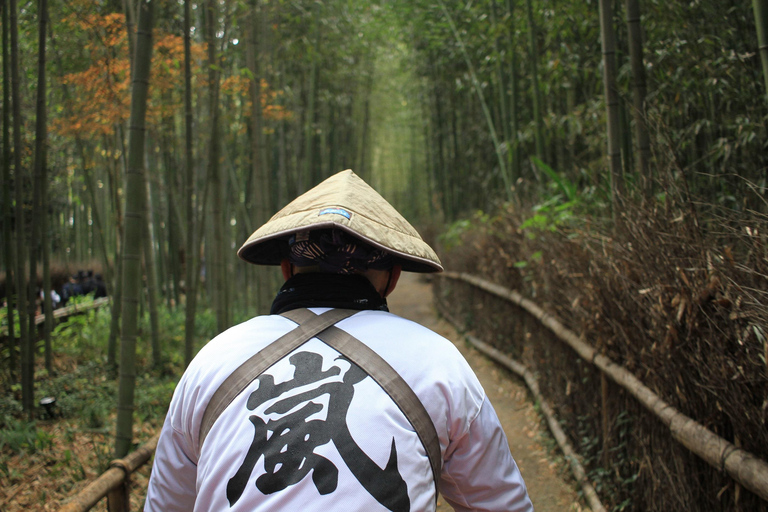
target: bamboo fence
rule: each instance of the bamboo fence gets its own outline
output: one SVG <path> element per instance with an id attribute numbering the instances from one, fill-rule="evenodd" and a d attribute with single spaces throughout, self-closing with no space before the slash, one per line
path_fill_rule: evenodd
<path id="1" fill-rule="evenodd" d="M 668 427 L 673 438 L 714 468 L 727 473 L 732 479 L 764 500 L 768 501 L 768 463 L 722 438 L 691 418 L 681 413 L 657 395 L 630 372 L 598 352 L 574 333 L 566 328 L 554 317 L 530 300 L 524 297 L 518 292 L 466 273 L 446 272 L 438 275 L 446 278 L 465 282 L 514 304 L 522 308 L 576 352 L 584 361 L 589 362 L 629 393 L 642 405 Z"/>
<path id="2" fill-rule="evenodd" d="M 74 304 L 57 309 L 53 311 L 53 319 L 60 319 L 68 316 L 85 312 L 93 309 L 97 309 L 109 303 L 111 299 L 108 297 L 103 297 L 95 300 L 78 304 Z M 45 321 L 45 314 L 41 314 L 35 316 L 35 325 L 42 325 Z M 2 326 L 0 329 L 0 335 L 4 336 L 7 335 L 8 330 L 7 326 Z"/>
<path id="3" fill-rule="evenodd" d="M 534 396 L 558 445 L 571 466 L 571 470 L 593 512 L 606 512 L 577 455 L 562 428 L 558 422 L 553 410 L 541 393 L 535 376 L 522 364 L 485 342 L 471 335 L 464 333 L 465 338 L 478 350 L 524 379 L 529 389 Z M 461 329 L 460 323 L 446 311 L 440 311 L 457 329 Z"/>
<path id="4" fill-rule="evenodd" d="M 108 498 L 108 512 L 129 512 L 129 487 L 130 477 L 132 473 L 149 461 L 156 448 L 159 437 L 159 433 L 125 458 L 112 461 L 109 469 L 98 478 L 89 484 L 79 493 L 70 499 L 60 508 L 58 512 L 85 512 L 89 510 L 104 498 Z"/>

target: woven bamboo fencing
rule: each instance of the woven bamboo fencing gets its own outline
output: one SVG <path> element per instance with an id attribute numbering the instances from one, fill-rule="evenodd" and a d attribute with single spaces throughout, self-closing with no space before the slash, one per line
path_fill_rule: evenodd
<path id="1" fill-rule="evenodd" d="M 512 303 L 523 309 L 548 329 L 558 338 L 573 349 L 584 361 L 589 363 L 635 398 L 639 403 L 659 419 L 669 430 L 673 438 L 715 469 L 726 472 L 732 479 L 764 500 L 768 501 L 768 463 L 715 434 L 696 421 L 678 411 L 646 386 L 633 374 L 601 354 L 536 304 L 519 293 L 466 273 L 444 272 L 440 277 L 464 282 Z"/>

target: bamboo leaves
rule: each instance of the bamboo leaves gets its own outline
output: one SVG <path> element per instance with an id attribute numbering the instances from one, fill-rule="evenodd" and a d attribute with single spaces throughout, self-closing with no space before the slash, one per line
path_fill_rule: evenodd
<path id="1" fill-rule="evenodd" d="M 470 73 L 472 80 L 473 87 L 481 103 L 488 127 L 494 146 L 500 171 L 505 185 L 506 194 L 508 199 L 512 201 L 512 187 L 505 160 L 502 154 L 500 143 L 488 106 L 486 102 L 472 63 L 467 53 L 466 48 L 450 14 L 444 4 L 443 0 L 438 0 L 441 7 L 448 21 L 455 38 L 460 48 Z"/>

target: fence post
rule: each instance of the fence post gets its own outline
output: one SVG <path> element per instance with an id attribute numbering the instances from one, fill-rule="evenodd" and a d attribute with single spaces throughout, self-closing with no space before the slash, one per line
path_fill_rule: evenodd
<path id="1" fill-rule="evenodd" d="M 610 468 L 610 455 L 611 429 L 610 414 L 608 408 L 609 395 L 608 380 L 604 372 L 600 372 L 601 380 L 601 408 L 602 436 L 602 464 L 604 468 Z"/>
<path id="2" fill-rule="evenodd" d="M 129 512 L 130 508 L 130 496 L 129 489 L 131 473 L 131 468 L 128 467 L 122 459 L 114 460 L 110 463 L 110 468 L 118 468 L 123 471 L 124 477 L 118 485 L 107 494 L 107 506 L 108 512 Z"/>

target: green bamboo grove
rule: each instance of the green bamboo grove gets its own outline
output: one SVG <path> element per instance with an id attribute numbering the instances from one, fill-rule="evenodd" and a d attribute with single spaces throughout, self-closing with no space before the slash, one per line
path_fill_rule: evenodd
<path id="1" fill-rule="evenodd" d="M 694 202 L 765 215 L 768 101 L 767 0 L 715 2 L 513 0 L 364 2 L 357 0 L 270 2 L 260 0 L 45 2 L 2 1 L 3 69 L 2 268 L 8 332 L 3 348 L 3 383 L 21 383 L 24 409 L 33 411 L 36 350 L 34 319 L 39 288 L 51 289 L 61 277 L 51 269 L 98 265 L 107 280 L 113 315 L 107 363 L 120 378 L 120 391 L 116 454 L 124 454 L 131 442 L 137 316 L 155 314 L 158 301 L 170 308 L 186 307 L 185 360 L 193 358 L 196 309 L 215 309 L 218 331 L 229 327 L 239 315 L 266 310 L 279 280 L 275 272 L 239 265 L 234 251 L 250 232 L 287 201 L 331 174 L 351 167 L 416 223 L 436 232 L 451 221 L 505 204 L 521 208 L 546 201 L 563 190 L 608 220 L 620 216 L 623 202 L 663 202 L 665 195 L 684 190 Z M 153 365 L 161 368 L 164 355 L 155 315 L 152 326 Z M 42 351 L 49 372 L 55 367 L 55 350 L 48 341 Z"/>

